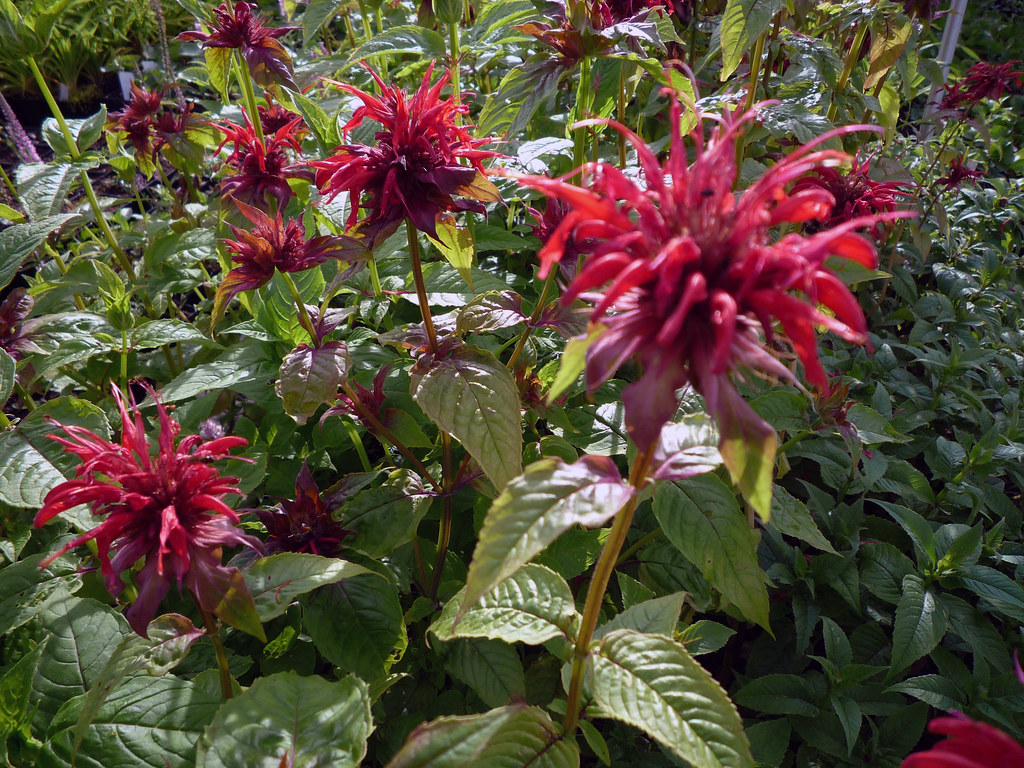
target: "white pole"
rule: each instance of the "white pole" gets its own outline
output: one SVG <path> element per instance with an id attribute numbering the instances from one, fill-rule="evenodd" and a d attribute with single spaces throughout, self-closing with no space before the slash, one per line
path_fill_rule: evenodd
<path id="1" fill-rule="evenodd" d="M 927 119 L 937 108 L 942 99 L 939 94 L 944 91 L 943 85 L 949 77 L 950 67 L 957 48 L 963 20 L 966 14 L 968 0 L 952 0 L 947 15 L 947 19 L 937 58 L 941 66 L 943 78 L 943 84 L 933 86 L 925 107 L 923 118 Z M 920 138 L 925 139 L 930 137 L 934 126 L 930 123 L 926 123 L 922 128 Z"/>

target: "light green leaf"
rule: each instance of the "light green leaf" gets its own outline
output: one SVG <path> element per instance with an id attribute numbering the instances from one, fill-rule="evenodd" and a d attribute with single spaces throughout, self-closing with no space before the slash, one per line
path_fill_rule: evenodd
<path id="1" fill-rule="evenodd" d="M 383 485 L 355 493 L 334 515 L 344 528 L 354 531 L 354 535 L 345 539 L 345 545 L 374 558 L 379 558 L 389 554 L 401 545 L 412 539 L 420 522 L 430 507 L 432 497 L 425 495 L 422 483 L 416 474 L 408 470 L 400 469 L 391 473 Z"/>
<path id="2" fill-rule="evenodd" d="M 436 226 L 437 238 L 428 236 L 428 240 L 438 249 L 445 258 L 460 274 L 472 290 L 473 286 L 473 279 L 472 270 L 475 259 L 475 250 L 471 233 L 467 229 L 458 227 L 454 218 L 449 214 L 442 214 L 437 219 Z"/>
<path id="3" fill-rule="evenodd" d="M 373 729 L 368 684 L 352 675 L 334 683 L 317 676 L 303 677 L 293 672 L 284 672 L 257 679 L 249 689 L 222 705 L 201 739 L 197 751 L 196 768 L 277 768 L 284 765 L 294 768 L 355 768 L 366 754 L 366 741 Z"/>
<path id="4" fill-rule="evenodd" d="M 524 672 L 519 655 L 513 647 L 501 641 L 482 638 L 462 638 L 452 641 L 444 668 L 455 678 L 469 686 L 489 708 L 502 706 L 512 701 L 525 699 L 526 693 Z"/>
<path id="5" fill-rule="evenodd" d="M 50 234 L 71 220 L 78 218 L 78 214 L 58 214 L 41 218 L 27 223 L 15 224 L 0 231 L 0 289 L 5 288 L 18 272 L 24 259 L 43 243 Z"/>
<path id="6" fill-rule="evenodd" d="M 868 56 L 869 66 L 868 74 L 864 84 L 864 91 L 872 91 L 886 76 L 899 59 L 908 43 L 913 27 L 911 19 L 900 16 L 902 24 L 887 15 L 881 24 L 872 25 L 871 44 Z"/>
<path id="7" fill-rule="evenodd" d="M 412 375 L 412 395 L 424 412 L 443 430 L 454 436 L 480 465 L 486 475 L 499 489 L 522 471 L 522 432 L 518 390 L 509 370 L 489 353 L 477 348 L 467 346 L 456 350 L 448 357 L 433 360 L 427 372 Z"/>
<path id="8" fill-rule="evenodd" d="M 467 591 L 462 610 L 468 610 L 476 600 L 539 553 L 565 531 L 577 524 L 593 527 L 602 525 L 620 509 L 633 494 L 632 487 L 624 483 L 614 462 L 606 457 L 585 456 L 571 465 L 557 458 L 542 459 L 528 466 L 523 475 L 510 483 L 492 505 L 484 521 L 467 577 Z"/>
<path id="9" fill-rule="evenodd" d="M 585 337 L 570 339 L 560 359 L 557 373 L 546 395 L 546 402 L 550 404 L 563 395 L 568 389 L 574 385 L 585 368 L 587 349 L 600 337 L 607 327 L 601 324 L 595 324 Z"/>
<path id="10" fill-rule="evenodd" d="M 365 567 L 344 560 L 307 553 L 281 552 L 257 560 L 243 571 L 243 576 L 256 605 L 256 609 L 262 621 L 267 621 L 283 614 L 294 599 L 319 587 L 369 572 Z"/>
<path id="11" fill-rule="evenodd" d="M 560 575 L 541 565 L 527 564 L 499 584 L 471 606 L 465 604 L 466 587 L 447 603 L 440 616 L 428 629 L 440 640 L 447 641 L 457 637 L 478 637 L 502 640 L 509 643 L 522 642 L 535 645 L 560 637 L 568 642 L 573 639 L 578 618 L 572 593 L 567 583 Z M 461 611 L 462 615 L 456 623 L 456 616 Z"/>
<path id="12" fill-rule="evenodd" d="M 4 567 L 0 571 L 0 636 L 6 636 L 10 631 L 23 625 L 30 620 L 51 601 L 66 600 L 81 583 L 81 578 L 69 556 L 61 557 L 44 568 L 40 568 L 40 562 L 49 555 L 41 552 Z"/>
<path id="13" fill-rule="evenodd" d="M 720 38 L 723 56 L 723 65 L 719 79 L 724 82 L 735 72 L 743 57 L 753 46 L 757 38 L 767 31 L 775 16 L 784 6 L 783 0 L 728 0 L 720 24 Z M 752 62 L 751 69 L 756 65 Z"/>
<path id="14" fill-rule="evenodd" d="M 306 6 L 301 18 L 301 23 L 303 30 L 303 48 L 308 48 L 312 40 L 316 38 L 321 28 L 327 23 L 331 22 L 340 8 L 346 6 L 346 0 L 312 0 Z"/>
<path id="15" fill-rule="evenodd" d="M 389 28 L 383 33 L 374 36 L 350 53 L 346 63 L 349 64 L 375 56 L 379 57 L 407 53 L 417 54 L 427 60 L 442 59 L 446 54 L 446 45 L 443 37 L 434 31 L 419 26 L 403 25 Z"/>
<path id="16" fill-rule="evenodd" d="M 763 573 L 758 563 L 756 553 L 758 534 L 750 528 L 731 491 L 714 474 L 703 474 L 678 483 L 667 483 L 658 487 L 654 500 L 654 511 L 667 537 L 691 563 L 701 570 L 708 582 L 741 611 L 745 617 L 767 629 L 769 608 Z"/>
<path id="17" fill-rule="evenodd" d="M 18 432 L 8 431 L 0 434 L 0 501 L 16 507 L 39 509 L 42 505 L 44 497 L 50 490 L 66 478 Z"/>
<path id="18" fill-rule="evenodd" d="M 385 768 L 480 768 L 492 766 L 509 768 L 579 768 L 579 751 L 575 744 L 565 739 L 547 714 L 541 708 L 517 704 L 474 715 L 440 717 L 415 729 L 402 748 Z"/>
<path id="19" fill-rule="evenodd" d="M 686 597 L 686 592 L 678 592 L 674 594 L 656 598 L 639 603 L 628 608 L 597 628 L 593 639 L 598 640 L 609 632 L 619 629 L 628 629 L 647 634 L 660 634 L 673 637 L 678 623 L 681 610 Z"/>
<path id="20" fill-rule="evenodd" d="M 229 103 L 229 89 L 231 66 L 231 59 L 232 49 L 219 47 L 204 48 L 204 57 L 211 87 L 220 94 L 224 103 Z"/>
<path id="21" fill-rule="evenodd" d="M 932 588 L 926 588 L 921 578 L 914 574 L 907 574 L 903 580 L 903 594 L 896 608 L 893 633 L 893 649 L 888 678 L 892 678 L 915 661 L 928 653 L 939 643 L 946 631 L 946 612 Z"/>
<path id="22" fill-rule="evenodd" d="M 114 691 L 96 714 L 86 732 L 78 751 L 74 751 L 73 733 L 84 696 L 68 701 L 54 721 L 40 760 L 41 768 L 106 768 L 123 767 L 142 768 L 192 768 L 196 763 L 196 741 L 223 701 L 218 689 L 171 676 L 159 677 L 139 676 L 127 680 Z"/>
<path id="23" fill-rule="evenodd" d="M 32 650 L 27 653 L 8 669 L 0 680 L 0 757 L 6 766 L 10 764 L 7 754 L 7 742 L 12 735 L 18 734 L 24 739 L 32 738 L 30 726 L 31 716 L 29 704 L 33 681 L 39 661 L 48 643 L 48 638 L 43 638 Z"/>
<path id="24" fill-rule="evenodd" d="M 130 337 L 131 347 L 144 349 L 160 347 L 166 344 L 195 342 L 207 346 L 217 346 L 208 337 L 192 325 L 175 319 L 160 319 L 144 322 L 135 327 Z"/>
<path id="25" fill-rule="evenodd" d="M 630 630 L 615 630 L 603 638 L 598 649 L 588 657 L 589 687 L 596 702 L 608 716 L 639 728 L 675 754 L 697 768 L 753 768 L 754 763 L 738 712 L 720 685 L 690 655 L 681 644 L 661 635 L 646 635 Z"/>
<path id="26" fill-rule="evenodd" d="M 30 220 L 37 226 L 41 226 L 60 215 L 65 201 L 73 183 L 78 177 L 79 173 L 75 164 L 67 162 L 56 163 L 39 163 L 21 164 L 16 171 L 16 184 L 19 195 Z M 51 227 L 49 231 L 57 227 Z"/>
<path id="27" fill-rule="evenodd" d="M 16 364 L 13 358 L 5 351 L 0 349 L 0 407 L 7 403 L 13 388 L 15 382 Z"/>
<path id="28" fill-rule="evenodd" d="M 781 533 L 804 541 L 819 549 L 833 554 L 837 554 L 830 542 L 824 537 L 806 506 L 782 487 L 776 486 L 773 492 L 772 511 L 769 525 Z"/>

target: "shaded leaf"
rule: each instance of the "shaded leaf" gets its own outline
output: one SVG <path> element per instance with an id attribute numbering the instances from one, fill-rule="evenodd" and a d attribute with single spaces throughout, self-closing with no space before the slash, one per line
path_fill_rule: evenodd
<path id="1" fill-rule="evenodd" d="M 339 386 L 344 382 L 351 364 L 347 347 L 342 341 L 328 341 L 315 348 L 303 343 L 288 354 L 282 362 L 274 391 L 282 399 L 284 410 L 301 425 L 318 410 L 319 406 L 336 398 Z"/>
<path id="2" fill-rule="evenodd" d="M 257 560 L 243 571 L 243 576 L 253 598 L 259 616 L 262 621 L 267 621 L 283 614 L 294 599 L 319 587 L 368 572 L 364 567 L 341 559 L 306 553 L 281 552 Z"/>

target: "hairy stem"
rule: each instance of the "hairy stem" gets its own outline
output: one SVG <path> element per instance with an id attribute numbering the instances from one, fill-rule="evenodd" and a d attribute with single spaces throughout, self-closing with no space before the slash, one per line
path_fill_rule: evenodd
<path id="1" fill-rule="evenodd" d="M 566 735 L 573 733 L 579 721 L 587 656 L 610 579 L 620 552 L 625 542 L 650 465 L 653 453 L 653 449 L 637 453 L 628 481 L 634 488 L 634 493 L 623 509 L 617 514 L 611 530 L 597 562 L 587 595 L 581 624 L 575 643 L 568 698 L 563 730 Z"/>

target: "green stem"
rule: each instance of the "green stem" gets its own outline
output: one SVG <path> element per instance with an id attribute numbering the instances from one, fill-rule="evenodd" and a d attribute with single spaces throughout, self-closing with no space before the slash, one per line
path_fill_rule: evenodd
<path id="1" fill-rule="evenodd" d="M 847 54 L 843 69 L 833 94 L 831 103 L 826 117 L 830 122 L 835 120 L 838 112 L 838 104 L 835 98 L 845 89 L 854 68 L 859 60 L 859 54 L 868 31 L 867 23 L 861 23 L 856 32 L 850 49 Z"/>
<path id="2" fill-rule="evenodd" d="M 591 60 L 589 56 L 583 56 L 580 61 L 580 79 L 578 85 L 576 97 L 576 120 L 584 120 L 589 111 L 592 97 L 591 78 Z M 574 170 L 579 172 L 575 175 L 582 179 L 582 167 L 586 161 L 586 155 L 588 131 L 586 128 L 577 128 L 574 135 L 573 158 Z"/>
<path id="3" fill-rule="evenodd" d="M 634 487 L 634 494 L 617 516 L 597 562 L 587 595 L 581 624 L 575 643 L 569 690 L 563 732 L 567 735 L 574 733 L 580 717 L 586 661 L 589 653 L 589 646 L 596 628 L 605 594 L 619 554 L 626 540 L 629 528 L 635 513 L 642 486 L 646 479 L 653 454 L 653 450 L 637 453 L 628 482 Z"/>
<path id="4" fill-rule="evenodd" d="M 364 471 L 367 472 L 372 472 L 372 465 L 367 454 L 364 446 L 353 423 L 347 419 L 343 419 L 343 423 L 349 435 L 351 441 L 357 453 Z"/>
<path id="5" fill-rule="evenodd" d="M 460 75 L 460 60 L 461 56 L 460 37 L 460 31 L 458 22 L 449 25 L 449 36 L 451 63 L 450 67 L 452 95 L 453 101 L 457 106 L 460 102 L 461 98 Z M 457 125 L 461 125 L 461 115 L 456 111 L 454 118 Z"/>
<path id="6" fill-rule="evenodd" d="M 298 318 L 300 324 L 310 337 L 314 346 L 319 346 L 320 342 L 310 318 L 308 311 L 296 286 L 289 273 L 285 272 L 280 272 L 281 276 L 288 287 L 298 311 Z"/>
<path id="7" fill-rule="evenodd" d="M 750 64 L 750 74 L 747 94 L 745 103 L 744 112 L 751 109 L 755 101 L 757 87 L 761 69 L 761 66 L 765 43 L 767 38 L 767 32 L 761 34 L 757 40 Z"/>
<path id="8" fill-rule="evenodd" d="M 436 354 L 438 350 L 437 336 L 433 323 L 426 292 L 422 269 L 420 248 L 417 235 L 417 231 L 411 220 L 407 219 L 406 223 L 409 249 L 413 275 L 422 317 L 429 347 L 432 353 Z"/>
<path id="9" fill-rule="evenodd" d="M 27 411 L 31 412 L 35 410 L 37 407 L 29 393 L 21 383 L 15 380 L 14 386 L 14 390 L 21 400 Z"/>
<path id="10" fill-rule="evenodd" d="M 12 425 L 10 420 L 2 410 L 0 410 L 0 429 L 4 430 L 9 429 Z"/>
<path id="11" fill-rule="evenodd" d="M 557 265 L 552 265 L 548 275 L 544 282 L 539 300 L 523 332 L 506 365 L 510 370 L 514 370 L 515 363 L 525 347 L 535 325 L 538 321 L 546 305 L 548 296 L 556 281 L 558 270 Z"/>
<path id="12" fill-rule="evenodd" d="M 220 636 L 220 629 L 213 615 L 197 604 L 206 630 L 214 645 L 219 673 L 220 685 L 223 698 L 227 700 L 233 697 L 232 679 L 224 646 Z"/>
<path id="13" fill-rule="evenodd" d="M 440 585 L 445 561 L 450 542 L 452 527 L 452 453 L 451 436 L 441 430 L 442 450 L 442 487 L 444 488 L 442 516 L 429 595 L 430 599 L 435 599 Z"/>
<path id="14" fill-rule="evenodd" d="M 47 243 L 43 247 L 43 252 L 53 258 L 63 276 L 68 273 L 68 267 L 59 253 Z M 82 296 L 76 293 L 72 295 L 76 306 L 79 311 L 85 311 L 85 305 Z"/>
<path id="15" fill-rule="evenodd" d="M 128 363 L 128 342 L 127 329 L 122 329 L 121 333 L 120 364 L 120 371 L 122 386 L 122 391 L 127 393 L 128 389 L 128 377 L 127 373 Z"/>
<path id="16" fill-rule="evenodd" d="M 260 142 L 264 144 L 264 136 L 252 81 L 248 68 L 240 51 L 237 51 L 236 74 L 246 103 L 246 107 L 257 138 Z"/>
<path id="17" fill-rule="evenodd" d="M 5 170 L 0 166 L 0 176 L 11 197 L 13 203 L 16 205 L 20 204 L 20 198 L 14 185 Z"/>
<path id="18" fill-rule="evenodd" d="M 375 298 L 380 300 L 383 296 L 383 290 L 380 282 L 379 275 L 375 258 L 371 258 L 367 261 L 371 283 L 374 290 Z"/>
<path id="19" fill-rule="evenodd" d="M 632 545 L 622 552 L 616 561 L 616 566 L 620 566 L 625 562 L 635 553 L 651 542 L 656 540 L 663 535 L 663 529 L 659 526 L 639 539 Z"/>

